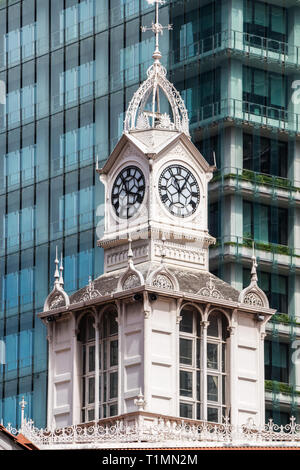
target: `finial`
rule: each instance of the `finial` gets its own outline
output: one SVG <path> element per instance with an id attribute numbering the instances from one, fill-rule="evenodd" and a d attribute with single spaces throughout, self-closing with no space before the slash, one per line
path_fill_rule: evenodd
<path id="1" fill-rule="evenodd" d="M 251 282 L 253 283 L 257 283 L 258 279 L 257 274 L 257 266 L 258 266 L 256 257 L 255 252 L 255 245 L 253 240 L 252 244 L 252 248 L 253 252 L 252 257 L 252 261 L 251 278 Z"/>
<path id="2" fill-rule="evenodd" d="M 213 156 L 214 166 L 217 170 L 217 168 L 216 155 L 214 150 L 213 152 Z"/>
<path id="3" fill-rule="evenodd" d="M 60 268 L 59 267 L 60 272 L 60 276 L 59 281 L 60 286 L 62 287 L 64 286 L 63 273 L 63 262 L 62 251 L 61 253 Z"/>
<path id="4" fill-rule="evenodd" d="M 166 239 L 164 235 L 162 237 L 162 243 L 161 258 L 161 264 L 164 264 L 164 262 L 166 255 L 165 245 Z"/>
<path id="5" fill-rule="evenodd" d="M 133 257 L 132 244 L 132 240 L 130 236 L 128 239 L 128 264 L 131 268 L 133 265 Z"/>
<path id="6" fill-rule="evenodd" d="M 21 429 L 25 423 L 25 418 L 24 413 L 25 407 L 27 404 L 27 403 L 24 398 L 24 396 L 22 396 L 22 398 L 21 402 L 18 403 L 21 405 Z"/>
<path id="7" fill-rule="evenodd" d="M 170 30 L 172 29 L 172 25 L 168 24 L 167 26 L 162 26 L 159 22 L 159 4 L 163 5 L 165 2 L 165 0 L 147 0 L 147 2 L 151 5 L 155 4 L 155 23 L 152 22 L 152 26 L 150 27 L 141 26 L 142 33 L 151 30 L 155 35 L 155 50 L 152 57 L 156 63 L 158 63 L 162 56 L 159 50 L 159 34 L 163 35 L 163 30 L 165 29 Z"/>
<path id="8" fill-rule="evenodd" d="M 59 272 L 58 265 L 59 267 L 58 253 L 58 249 L 56 245 L 56 251 L 55 266 L 56 264 L 54 276 L 55 281 L 54 284 L 59 284 L 60 281 L 59 280 L 60 277 Z"/>

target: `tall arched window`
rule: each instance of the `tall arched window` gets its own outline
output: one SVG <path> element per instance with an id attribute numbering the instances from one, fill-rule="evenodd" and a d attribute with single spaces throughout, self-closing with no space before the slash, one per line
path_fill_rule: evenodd
<path id="1" fill-rule="evenodd" d="M 82 422 L 88 422 L 96 419 L 95 407 L 99 406 L 98 415 L 99 419 L 117 415 L 118 413 L 118 325 L 116 321 L 117 315 L 115 309 L 106 310 L 101 319 L 99 330 L 99 342 L 97 346 L 96 342 L 95 319 L 91 314 L 84 317 L 80 323 L 80 338 L 82 345 Z M 97 353 L 99 358 L 99 371 L 96 370 L 96 357 Z M 98 378 L 99 388 L 99 392 L 95 391 Z"/>
<path id="2" fill-rule="evenodd" d="M 185 306 L 181 312 L 182 319 L 180 323 L 179 336 L 179 384 L 180 389 L 179 394 L 180 397 L 179 406 L 180 417 L 192 419 L 206 420 L 212 422 L 221 422 L 226 413 L 226 384 L 227 370 L 226 366 L 227 358 L 226 348 L 227 330 L 228 323 L 226 317 L 220 312 L 214 312 L 208 317 L 209 324 L 206 331 L 204 331 L 205 326 L 201 322 L 201 317 L 199 312 L 194 306 Z"/>
<path id="3" fill-rule="evenodd" d="M 226 415 L 226 363 L 227 359 L 226 344 L 226 340 L 228 335 L 227 328 L 228 324 L 225 316 L 219 312 L 214 312 L 208 318 L 209 324 L 207 331 L 207 420 L 213 422 L 222 422 L 222 418 Z"/>
<path id="4" fill-rule="evenodd" d="M 181 312 L 182 319 L 180 323 L 179 354 L 180 369 L 179 373 L 180 391 L 180 416 L 192 419 L 201 419 L 201 396 L 200 392 L 201 388 L 201 354 L 200 350 L 201 320 L 199 312 L 191 306 L 186 306 Z"/>

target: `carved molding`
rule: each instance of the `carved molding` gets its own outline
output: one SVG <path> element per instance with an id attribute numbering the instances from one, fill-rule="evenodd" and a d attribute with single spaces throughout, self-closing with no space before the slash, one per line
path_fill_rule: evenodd
<path id="1" fill-rule="evenodd" d="M 224 297 L 219 290 L 216 289 L 215 284 L 212 277 L 211 276 L 208 282 L 207 282 L 205 287 L 201 288 L 198 293 L 200 295 L 210 297 L 216 299 L 224 299 Z"/>

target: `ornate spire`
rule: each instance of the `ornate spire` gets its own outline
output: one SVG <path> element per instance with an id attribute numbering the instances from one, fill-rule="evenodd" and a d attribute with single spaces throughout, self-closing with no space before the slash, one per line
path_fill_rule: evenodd
<path id="1" fill-rule="evenodd" d="M 152 57 L 156 63 L 160 61 L 159 60 L 162 56 L 159 50 L 159 34 L 163 34 L 163 29 L 172 30 L 172 25 L 168 24 L 167 26 L 162 26 L 159 22 L 159 4 L 164 4 L 166 0 L 147 0 L 149 4 L 153 5 L 155 2 L 155 23 L 152 22 L 152 26 L 150 27 L 141 26 L 142 33 L 151 30 L 155 35 L 155 50 Z"/>
<path id="2" fill-rule="evenodd" d="M 155 35 L 155 49 L 153 55 L 154 62 L 147 71 L 147 80 L 143 82 L 133 97 L 128 107 L 124 123 L 124 133 L 128 133 L 133 130 L 157 129 L 168 130 L 183 132 L 189 136 L 189 123 L 188 114 L 184 103 L 180 95 L 173 85 L 166 78 L 167 72 L 160 62 L 162 56 L 159 47 L 159 35 L 162 35 L 164 30 L 171 30 L 173 25 L 162 26 L 159 22 L 159 4 L 164 4 L 165 0 L 147 0 L 149 4 L 155 4 L 155 23 L 150 27 L 142 26 L 141 30 L 144 32 L 151 30 Z M 169 103 L 171 114 L 161 113 L 160 106 L 160 91 L 164 94 Z"/>
<path id="3" fill-rule="evenodd" d="M 132 240 L 129 236 L 128 241 L 128 265 L 131 269 L 132 268 L 134 267 L 133 258 L 132 244 Z"/>
<path id="4" fill-rule="evenodd" d="M 255 249 L 254 242 L 253 240 L 252 249 L 253 247 L 252 261 L 251 278 L 251 284 L 257 284 L 258 280 L 257 271 L 257 261 L 255 253 Z"/>
<path id="5" fill-rule="evenodd" d="M 163 265 L 165 261 L 166 255 L 165 245 L 166 239 L 164 235 L 163 234 L 162 241 L 161 258 L 161 265 Z"/>
<path id="6" fill-rule="evenodd" d="M 239 302 L 250 305 L 252 307 L 262 307 L 269 308 L 269 303 L 268 299 L 266 295 L 258 285 L 257 266 L 257 259 L 255 253 L 254 241 L 253 240 L 252 249 L 252 259 L 251 280 L 249 286 L 244 289 L 240 292 L 239 298 Z"/>
<path id="7" fill-rule="evenodd" d="M 68 296 L 64 290 L 63 269 L 63 263 L 62 252 L 59 263 L 58 256 L 58 250 L 56 245 L 55 269 L 54 278 L 55 279 L 54 284 L 53 290 L 51 292 L 47 297 L 44 304 L 44 311 L 47 311 L 58 308 L 62 306 L 68 306 L 70 302 Z"/>
<path id="8" fill-rule="evenodd" d="M 56 245 L 56 253 L 55 262 L 55 269 L 54 276 L 55 282 L 54 280 L 54 285 L 58 285 L 60 282 L 59 266 L 58 253 L 58 249 Z"/>
<path id="9" fill-rule="evenodd" d="M 63 275 L 63 262 L 62 251 L 61 253 L 61 257 L 59 270 L 60 272 L 59 283 L 62 288 L 63 288 L 64 284 Z"/>

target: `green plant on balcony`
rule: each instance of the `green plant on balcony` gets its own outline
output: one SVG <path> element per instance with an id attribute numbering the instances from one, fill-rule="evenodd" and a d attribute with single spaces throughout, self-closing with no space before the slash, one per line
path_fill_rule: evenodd
<path id="1" fill-rule="evenodd" d="M 295 390 L 292 386 L 286 383 L 279 382 L 270 380 L 265 380 L 265 389 L 266 391 L 270 391 L 276 393 L 281 393 L 290 395 L 294 394 L 295 395 L 300 396 L 300 392 Z"/>

